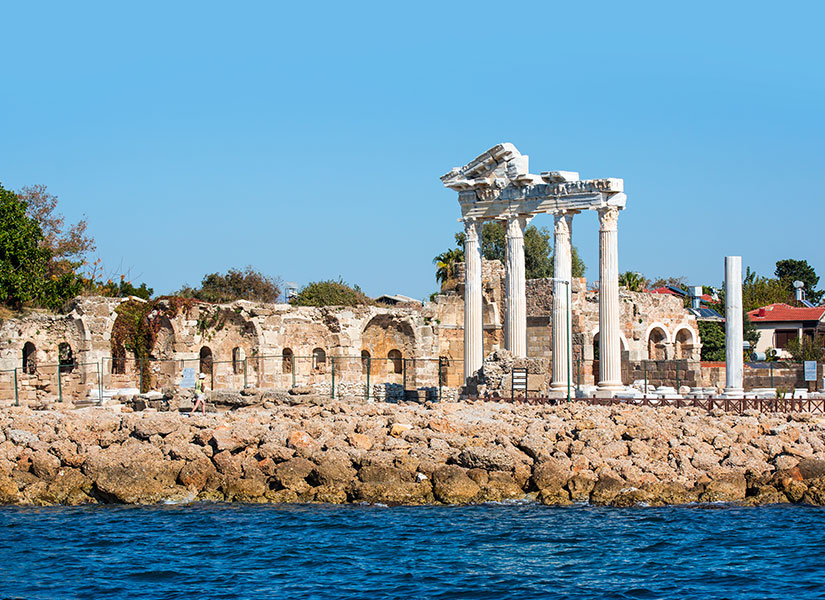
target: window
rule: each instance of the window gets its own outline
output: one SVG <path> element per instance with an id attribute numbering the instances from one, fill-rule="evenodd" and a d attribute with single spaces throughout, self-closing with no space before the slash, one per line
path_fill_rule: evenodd
<path id="1" fill-rule="evenodd" d="M 314 371 L 319 372 L 325 372 L 326 362 L 326 354 L 324 350 L 320 348 L 315 348 L 312 353 L 312 366 Z"/>
<path id="2" fill-rule="evenodd" d="M 799 335 L 797 330 L 793 329 L 779 330 L 779 329 L 774 332 L 774 347 L 778 349 L 785 349 L 787 346 L 789 341 L 793 339 L 798 339 Z"/>
<path id="3" fill-rule="evenodd" d="M 200 351 L 199 359 L 199 365 L 200 373 L 208 374 L 212 374 L 213 364 L 213 353 L 209 347 L 202 347 Z"/>
<path id="4" fill-rule="evenodd" d="M 59 368 L 60 374 L 70 373 L 75 369 L 76 365 L 71 347 L 67 342 L 61 342 L 58 347 Z"/>
<path id="5" fill-rule="evenodd" d="M 24 374 L 35 374 L 36 370 L 36 348 L 32 342 L 26 342 L 23 348 L 22 359 L 23 364 L 22 366 Z"/>
<path id="6" fill-rule="evenodd" d="M 401 352 L 397 349 L 389 350 L 388 358 L 392 364 L 392 369 L 394 373 L 398 374 L 403 373 L 403 360 Z"/>
<path id="7" fill-rule="evenodd" d="M 244 374 L 245 358 L 246 360 L 245 353 L 240 347 L 235 347 L 232 352 L 232 357 L 233 371 L 235 375 Z"/>
<path id="8" fill-rule="evenodd" d="M 370 353 L 366 350 L 362 350 L 361 355 L 362 374 L 367 374 L 370 369 Z"/>
<path id="9" fill-rule="evenodd" d="M 293 353 L 291 349 L 285 348 L 282 353 L 282 373 L 289 374 L 293 372 Z"/>
<path id="10" fill-rule="evenodd" d="M 113 351 L 111 367 L 111 374 L 126 374 L 126 357 L 125 350 L 121 345 Z"/>

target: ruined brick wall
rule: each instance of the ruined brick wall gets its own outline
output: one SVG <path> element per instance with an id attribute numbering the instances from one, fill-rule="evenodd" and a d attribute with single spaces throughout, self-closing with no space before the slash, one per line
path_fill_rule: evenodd
<path id="1" fill-rule="evenodd" d="M 184 367 L 207 373 L 207 385 L 214 389 L 239 389 L 245 385 L 287 389 L 295 385 L 323 387 L 335 385 L 354 390 L 367 386 L 398 386 L 410 389 L 438 386 L 439 343 L 436 324 L 420 307 L 293 307 L 286 305 L 266 305 L 240 301 L 225 305 L 194 303 L 171 318 L 163 317 L 151 355 L 142 369 L 130 354 L 116 366 L 112 359 L 111 332 L 117 315 L 115 309 L 124 300 L 100 298 L 78 298 L 67 316 L 36 312 L 18 319 L 8 319 L 0 325 L 0 372 L 0 403 L 14 400 L 14 369 L 17 373 L 18 400 L 26 402 L 57 398 L 60 389 L 66 397 L 83 397 L 100 389 L 137 388 L 142 378 L 157 390 L 179 385 Z M 69 344 L 77 367 L 64 369 L 57 381 L 58 345 Z M 32 372 L 23 371 L 23 348 L 28 344 L 35 348 L 31 360 Z"/>

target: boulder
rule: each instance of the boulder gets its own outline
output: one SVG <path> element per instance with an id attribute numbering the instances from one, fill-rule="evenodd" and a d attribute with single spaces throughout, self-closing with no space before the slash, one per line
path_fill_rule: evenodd
<path id="1" fill-rule="evenodd" d="M 155 503 L 179 494 L 176 483 L 178 475 L 183 465 L 178 461 L 165 460 L 161 451 L 152 445 L 135 441 L 121 446 L 113 446 L 91 455 L 84 464 L 83 473 L 94 482 L 94 494 L 104 501 L 137 504 Z"/>
<path id="2" fill-rule="evenodd" d="M 516 460 L 512 454 L 502 448 L 496 446 L 492 447 L 470 446 L 463 449 L 459 454 L 456 460 L 456 464 L 467 469 L 476 468 L 480 468 L 490 471 L 514 471 L 516 464 Z"/>
<path id="3" fill-rule="evenodd" d="M 482 489 L 467 474 L 466 470 L 458 466 L 452 465 L 445 465 L 435 470 L 433 474 L 433 493 L 440 502 L 448 504 L 465 504 L 474 501 Z"/>
<path id="4" fill-rule="evenodd" d="M 737 472 L 717 474 L 712 481 L 707 483 L 699 498 L 703 502 L 735 502 L 745 500 L 747 486 L 744 474 Z"/>
<path id="5" fill-rule="evenodd" d="M 282 487 L 288 489 L 292 490 L 299 494 L 308 491 L 310 486 L 306 479 L 311 475 L 317 466 L 306 458 L 293 458 L 279 464 L 275 468 L 274 481 Z"/>
<path id="6" fill-rule="evenodd" d="M 608 475 L 602 475 L 597 480 L 590 495 L 590 502 L 595 505 L 607 505 L 611 504 L 615 497 L 619 495 L 626 486 L 625 482 L 615 477 Z"/>
<path id="7" fill-rule="evenodd" d="M 799 461 L 797 466 L 802 477 L 804 480 L 813 479 L 817 479 L 825 476 L 825 460 L 810 458 L 804 458 Z"/>

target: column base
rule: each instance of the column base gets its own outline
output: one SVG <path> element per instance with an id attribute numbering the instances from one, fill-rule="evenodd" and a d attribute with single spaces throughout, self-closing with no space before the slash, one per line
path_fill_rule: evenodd
<path id="1" fill-rule="evenodd" d="M 735 399 L 739 399 L 744 398 L 745 392 L 743 388 L 725 388 L 723 392 L 720 397 L 725 398 Z"/>
<path id="2" fill-rule="evenodd" d="M 600 382 L 595 393 L 595 397 L 600 398 L 609 398 L 614 397 L 616 393 L 624 391 L 627 388 L 621 382 Z"/>
<path id="3" fill-rule="evenodd" d="M 568 390 L 566 384 L 563 388 L 555 388 L 551 387 L 547 393 L 547 397 L 553 399 L 567 399 L 568 395 Z M 575 386 L 570 386 L 570 397 L 575 399 L 576 395 L 576 390 Z"/>

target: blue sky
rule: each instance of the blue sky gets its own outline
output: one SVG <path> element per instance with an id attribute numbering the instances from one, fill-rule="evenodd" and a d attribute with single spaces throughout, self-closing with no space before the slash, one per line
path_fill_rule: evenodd
<path id="1" fill-rule="evenodd" d="M 163 293 L 198 283 L 204 274 L 249 264 L 269 275 L 300 282 L 340 277 L 372 294 L 400 293 L 423 298 L 436 289 L 431 258 L 453 244 L 459 212 L 455 193 L 442 187 L 438 177 L 497 143 L 510 141 L 531 158 L 531 171 L 576 170 L 584 177 L 624 177 L 629 202 L 619 222 L 620 270 L 637 270 L 648 276 L 686 276 L 691 283 L 720 284 L 725 254 L 738 254 L 761 274 L 770 275 L 779 258 L 805 258 L 825 277 L 823 156 L 825 75 L 822 3 L 665 2 L 166 3 L 7 3 L 1 8 L 0 183 L 12 189 L 41 182 L 60 198 L 60 209 L 73 222 L 85 214 L 107 272 L 124 272 Z M 592 279 L 597 278 L 598 237 L 595 213 L 575 218 L 573 237 Z M 552 229 L 551 216 L 533 220 Z"/>

